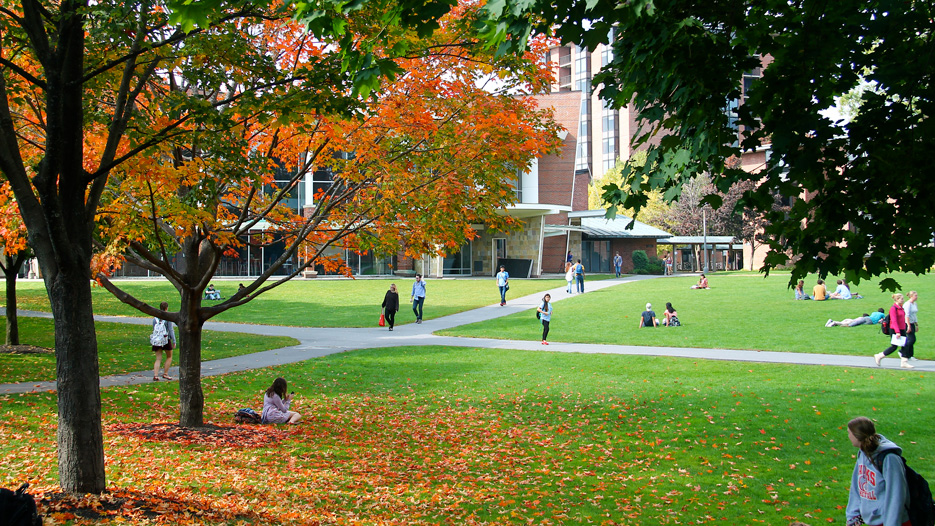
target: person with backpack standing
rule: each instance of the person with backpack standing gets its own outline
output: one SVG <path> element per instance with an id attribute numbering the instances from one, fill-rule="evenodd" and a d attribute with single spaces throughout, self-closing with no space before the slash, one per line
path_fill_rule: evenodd
<path id="1" fill-rule="evenodd" d="M 577 283 L 578 292 L 579 294 L 584 293 L 584 268 L 582 264 L 580 259 L 578 259 L 576 264 L 574 267 L 574 272 Z"/>
<path id="2" fill-rule="evenodd" d="M 537 308 L 537 318 L 539 318 L 543 326 L 542 337 L 542 345 L 548 345 L 547 338 L 549 331 L 551 316 L 553 310 L 550 302 L 551 298 L 549 294 L 545 294 L 540 305 Z"/>
<path id="3" fill-rule="evenodd" d="M 176 346 L 176 338 L 174 330 L 174 324 L 170 321 L 154 317 L 152 322 L 153 328 L 150 338 L 152 350 L 156 354 L 154 366 L 154 372 L 153 381 L 158 381 L 160 366 L 165 352 L 165 363 L 162 378 L 168 380 L 173 380 L 169 375 L 172 357 L 172 351 Z M 167 311 L 168 307 L 168 302 L 162 302 L 159 307 L 163 311 Z"/>
<path id="4" fill-rule="evenodd" d="M 851 481 L 848 501 L 846 509 L 846 525 L 851 526 L 861 525 L 900 526 L 910 526 L 907 499 L 909 492 L 906 475 L 906 467 L 900 455 L 902 450 L 897 445 L 876 432 L 874 423 L 866 417 L 856 417 L 847 424 L 849 438 L 852 445 L 859 449 Z"/>
<path id="5" fill-rule="evenodd" d="M 907 334 L 907 328 L 905 311 L 903 307 L 904 297 L 901 293 L 896 293 L 892 295 L 894 302 L 889 311 L 888 319 L 889 335 L 897 335 L 904 338 Z M 876 365 L 880 367 L 882 359 L 898 349 L 902 348 L 906 344 L 898 345 L 894 339 L 889 347 L 882 352 L 874 355 Z M 913 368 L 908 363 L 908 358 L 901 356 L 901 367 L 906 368 Z"/>

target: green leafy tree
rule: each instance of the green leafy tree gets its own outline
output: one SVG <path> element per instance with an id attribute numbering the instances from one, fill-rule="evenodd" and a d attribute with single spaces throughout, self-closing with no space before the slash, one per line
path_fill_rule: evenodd
<path id="1" fill-rule="evenodd" d="M 714 187 L 724 193 L 738 181 L 755 180 L 759 184 L 744 197 L 744 206 L 766 213 L 769 242 L 767 269 L 792 261 L 792 282 L 809 273 L 842 273 L 850 281 L 895 271 L 927 272 L 935 262 L 935 218 L 926 208 L 935 183 L 928 170 L 928 155 L 935 146 L 935 82 L 935 36 L 932 31 L 935 6 L 932 2 L 843 0 L 832 5 L 817 0 L 729 0 L 718 2 L 691 2 L 684 0 L 562 0 L 555 2 L 504 0 L 487 4 L 493 18 L 488 27 L 491 41 L 505 50 L 519 45 L 531 32 L 556 33 L 563 42 L 577 43 L 592 49 L 598 44 L 610 44 L 615 56 L 593 79 L 603 99 L 617 108 L 632 103 L 643 125 L 633 146 L 648 144 L 649 137 L 660 136 L 659 145 L 649 145 L 646 165 L 624 172 L 624 182 L 644 181 L 640 193 L 660 189 L 667 198 L 678 194 L 686 183 L 704 173 L 712 174 Z M 875 88 L 860 93 L 859 113 L 848 123 L 837 122 L 822 112 L 864 80 Z M 729 164 L 730 159 L 768 144 L 772 152 L 762 172 L 751 174 Z M 734 121 L 727 117 L 726 102 L 740 99 L 743 73 L 765 66 L 764 77 L 750 87 Z M 620 194 L 609 203 L 639 210 L 643 205 L 638 194 Z M 775 193 L 787 198 L 800 197 L 787 213 L 772 210 Z M 717 207 L 721 199 L 711 193 L 705 200 Z M 899 285 L 887 278 L 880 287 L 891 289 Z"/>
<path id="2" fill-rule="evenodd" d="M 624 187 L 622 173 L 630 169 L 629 165 L 643 166 L 646 161 L 646 151 L 640 151 L 633 154 L 628 161 L 618 160 L 614 168 L 608 171 L 589 185 L 589 209 L 596 209 L 607 206 L 603 196 L 607 190 L 614 191 L 621 188 L 630 191 L 628 187 Z M 638 211 L 632 208 L 626 208 L 618 204 L 615 212 L 633 218 L 639 213 L 639 221 L 661 229 L 666 229 L 666 220 L 670 210 L 670 204 L 664 200 L 662 192 L 657 190 L 653 190 L 643 194 L 645 200 Z"/>

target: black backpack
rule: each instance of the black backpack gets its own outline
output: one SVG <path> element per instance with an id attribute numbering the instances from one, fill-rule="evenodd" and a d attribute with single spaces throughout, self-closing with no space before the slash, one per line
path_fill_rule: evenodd
<path id="1" fill-rule="evenodd" d="M 890 322 L 890 318 L 888 314 L 882 318 L 881 323 L 881 329 L 883 334 L 889 336 L 890 334 L 890 328 L 889 326 Z"/>
<path id="2" fill-rule="evenodd" d="M 234 417 L 235 422 L 240 423 L 258 424 L 261 423 L 261 416 L 254 411 L 253 409 L 249 408 L 239 409 L 235 414 Z"/>
<path id="3" fill-rule="evenodd" d="M 34 497 L 26 492 L 29 484 L 25 483 L 15 492 L 5 488 L 0 488 L 0 515 L 3 519 L 3 524 L 11 526 L 42 526 L 42 521 L 38 513 Z"/>
<path id="4" fill-rule="evenodd" d="M 935 526 L 935 503 L 928 483 L 925 478 L 920 475 L 907 465 L 905 459 L 899 454 L 892 450 L 884 450 L 876 457 L 874 464 L 882 473 L 882 465 L 885 458 L 888 454 L 892 454 L 900 458 L 904 464 L 909 502 L 907 508 L 910 521 L 913 526 Z"/>

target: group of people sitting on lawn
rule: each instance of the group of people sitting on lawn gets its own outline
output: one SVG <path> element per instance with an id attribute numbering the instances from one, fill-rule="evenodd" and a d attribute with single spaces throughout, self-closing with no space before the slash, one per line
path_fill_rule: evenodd
<path id="1" fill-rule="evenodd" d="M 657 327 L 660 323 L 656 317 L 656 313 L 653 311 L 651 303 L 647 303 L 644 310 L 640 316 L 639 327 Z M 664 318 L 661 323 L 663 326 L 674 327 L 680 326 L 680 322 L 676 311 L 670 302 L 667 302 L 665 311 L 664 312 Z"/>
<path id="2" fill-rule="evenodd" d="M 813 288 L 813 295 L 808 295 L 804 289 L 804 280 L 799 280 L 795 289 L 795 300 L 811 300 L 822 301 L 828 299 L 839 299 L 846 300 L 863 298 L 858 294 L 852 294 L 848 285 L 844 280 L 838 278 L 836 289 L 829 294 L 823 279 L 818 279 L 816 284 Z"/>

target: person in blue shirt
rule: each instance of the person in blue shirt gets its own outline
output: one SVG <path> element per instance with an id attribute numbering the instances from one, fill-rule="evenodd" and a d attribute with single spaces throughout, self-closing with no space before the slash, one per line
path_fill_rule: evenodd
<path id="1" fill-rule="evenodd" d="M 411 298 L 412 309 L 416 317 L 416 324 L 422 324 L 423 308 L 426 292 L 426 286 L 421 274 L 416 274 L 414 284 L 413 282 Z"/>
<path id="2" fill-rule="evenodd" d="M 505 306 L 506 303 L 505 298 L 506 293 L 509 287 L 508 283 L 509 279 L 509 274 L 505 270 L 505 266 L 502 265 L 499 267 L 500 271 L 496 275 L 497 284 L 500 292 L 501 298 L 500 306 Z"/>
<path id="3" fill-rule="evenodd" d="M 537 309 L 538 315 L 543 327 L 542 338 L 542 345 L 548 345 L 547 338 L 549 331 L 550 322 L 552 313 L 551 298 L 549 294 L 545 294 L 540 305 Z"/>
<path id="4" fill-rule="evenodd" d="M 840 321 L 836 321 L 829 319 L 824 326 L 829 327 L 840 326 L 853 327 L 861 325 L 869 325 L 878 324 L 885 316 L 884 308 L 879 308 L 876 312 L 869 314 L 865 313 L 861 316 L 853 319 L 845 319 Z"/>

